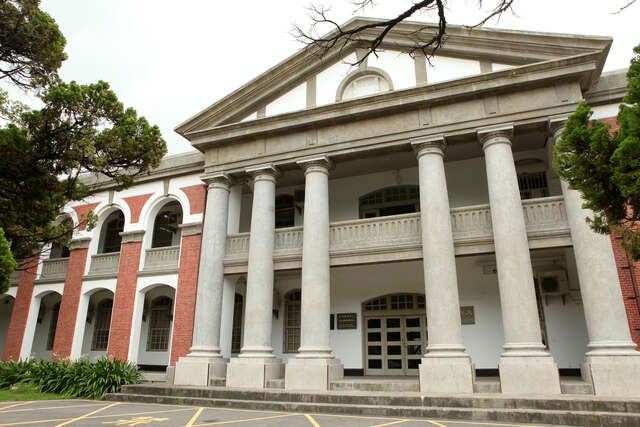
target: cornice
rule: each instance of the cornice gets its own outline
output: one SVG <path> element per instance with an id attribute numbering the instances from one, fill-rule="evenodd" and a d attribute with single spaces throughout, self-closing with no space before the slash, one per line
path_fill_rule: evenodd
<path id="1" fill-rule="evenodd" d="M 569 58 L 539 63 L 513 69 L 472 76 L 465 78 L 384 93 L 376 95 L 250 121 L 231 124 L 185 134 L 195 148 L 203 151 L 218 144 L 245 139 L 253 139 L 270 134 L 288 132 L 296 129 L 313 127 L 341 121 L 351 121 L 390 112 L 423 106 L 474 98 L 486 93 L 509 92 L 531 87 L 538 87 L 555 83 L 560 79 L 575 80 L 583 82 L 590 79 L 590 75 L 597 70 L 597 53 L 590 53 Z"/>
<path id="2" fill-rule="evenodd" d="M 603 37 L 493 29 L 484 27 L 471 29 L 468 27 L 448 24 L 447 29 L 447 41 L 437 55 L 465 58 L 483 59 L 503 63 L 519 65 L 595 52 L 598 56 L 596 70 L 596 74 L 600 73 L 612 42 L 611 38 Z M 355 42 L 347 46 L 330 51 L 321 56 L 315 46 L 309 46 L 292 55 L 225 97 L 175 127 L 175 131 L 185 136 L 200 128 L 227 124 L 241 119 L 266 103 L 305 81 L 312 74 L 318 72 L 351 53 L 358 46 Z M 415 44 L 415 36 L 418 31 L 427 35 L 435 31 L 437 25 L 428 23 L 407 21 L 399 23 L 385 38 L 385 43 L 380 47 L 396 50 L 410 50 Z M 367 23 L 379 22 L 379 19 L 365 18 L 355 18 L 342 25 L 343 30 Z M 362 34 L 362 39 L 371 39 L 379 35 L 381 29 L 370 29 Z"/>

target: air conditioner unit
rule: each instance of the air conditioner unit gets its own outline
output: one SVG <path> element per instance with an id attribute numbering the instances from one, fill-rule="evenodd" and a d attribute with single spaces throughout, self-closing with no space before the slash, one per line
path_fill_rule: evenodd
<path id="1" fill-rule="evenodd" d="M 556 269 L 537 272 L 537 282 L 541 296 L 561 296 L 569 293 L 569 286 L 566 271 L 561 269 Z"/>

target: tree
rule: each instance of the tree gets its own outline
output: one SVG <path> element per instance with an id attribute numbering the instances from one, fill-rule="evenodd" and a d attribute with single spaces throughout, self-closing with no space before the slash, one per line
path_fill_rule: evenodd
<path id="1" fill-rule="evenodd" d="M 594 230 L 600 233 L 614 232 L 622 236 L 621 244 L 631 259 L 640 261 L 640 169 L 640 44 L 635 49 L 627 75 L 627 93 L 620 106 L 617 118 L 619 128 L 613 133 L 609 125 L 595 120 L 590 120 L 593 112 L 585 102 L 580 103 L 575 113 L 569 117 L 554 151 L 554 166 L 559 176 L 567 182 L 570 188 L 580 191 L 585 201 L 583 207 L 592 210 L 594 214 L 586 220 Z"/>
<path id="2" fill-rule="evenodd" d="M 64 221 L 55 222 L 66 203 L 84 199 L 91 189 L 82 183 L 81 174 L 92 173 L 109 177 L 121 188 L 131 185 L 135 176 L 157 167 L 167 150 L 157 126 L 152 126 L 132 108 L 125 109 L 107 83 L 101 81 L 88 85 L 62 82 L 56 73 L 66 56 L 64 49 L 66 41 L 53 19 L 39 8 L 39 0 L 0 0 L 0 80 L 5 79 L 21 89 L 34 92 L 45 105 L 39 110 L 30 111 L 24 105 L 10 100 L 6 92 L 0 90 L 0 116 L 10 122 L 0 130 L 0 229 L 4 229 L 4 235 L 0 234 L 0 251 L 10 241 L 13 255 L 18 258 L 27 258 L 47 243 L 68 243 L 74 225 Z M 6 280 L 13 270 L 11 262 L 3 263 L 4 255 L 0 252 L 0 284 Z M 93 220 L 90 214 L 84 221 Z"/>
<path id="3" fill-rule="evenodd" d="M 9 246 L 4 236 L 3 228 L 0 228 L 0 294 L 4 293 L 8 290 L 10 285 L 9 278 L 12 273 L 18 266 L 13 257 Z"/>

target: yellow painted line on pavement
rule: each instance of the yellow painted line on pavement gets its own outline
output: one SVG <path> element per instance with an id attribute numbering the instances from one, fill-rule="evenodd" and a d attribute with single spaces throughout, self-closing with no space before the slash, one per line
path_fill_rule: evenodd
<path id="1" fill-rule="evenodd" d="M 63 423 L 57 425 L 54 427 L 61 427 L 68 424 L 72 423 L 76 421 L 84 419 L 93 415 L 120 404 L 119 402 L 116 402 L 93 411 L 84 415 L 69 420 Z"/>
<path id="2" fill-rule="evenodd" d="M 387 422 L 389 423 L 379 424 L 371 427 L 381 427 L 386 426 L 403 423 L 410 421 L 411 420 L 395 420 L 397 421 Z"/>
<path id="3" fill-rule="evenodd" d="M 436 425 L 440 427 L 448 427 L 445 425 L 432 420 L 425 420 L 429 423 Z"/>
<path id="4" fill-rule="evenodd" d="M 243 422 L 256 421 L 271 419 L 289 417 L 296 416 L 302 414 L 285 414 L 283 415 L 279 415 L 263 417 L 235 420 L 229 420 L 210 423 L 200 424 L 195 425 L 194 427 L 214 425 L 230 424 Z M 213 409 L 218 409 L 216 408 L 210 408 Z"/>
<path id="5" fill-rule="evenodd" d="M 105 403 L 103 402 L 97 402 L 93 404 L 70 405 L 62 406 L 39 407 L 35 408 L 12 409 L 1 413 L 7 413 L 24 412 L 44 410 L 57 409 L 75 408 L 91 406 L 102 405 Z"/>
<path id="6" fill-rule="evenodd" d="M 540 427 L 542 426 L 533 425 L 515 424 L 495 423 L 480 421 L 454 421 L 448 420 L 447 423 L 458 424 L 480 424 L 484 426 L 510 427 Z"/>
<path id="7" fill-rule="evenodd" d="M 311 415 L 307 414 L 304 414 L 304 415 L 314 427 L 320 427 L 320 426 Z"/>
<path id="8" fill-rule="evenodd" d="M 186 427 L 192 427 L 204 409 L 203 407 L 200 407 L 196 412 L 194 415 L 185 426 Z"/>
<path id="9" fill-rule="evenodd" d="M 32 401 L 28 401 L 26 402 L 22 402 L 9 405 L 2 408 L 0 408 L 0 412 L 1 411 L 11 408 L 28 404 L 33 403 L 35 403 Z"/>

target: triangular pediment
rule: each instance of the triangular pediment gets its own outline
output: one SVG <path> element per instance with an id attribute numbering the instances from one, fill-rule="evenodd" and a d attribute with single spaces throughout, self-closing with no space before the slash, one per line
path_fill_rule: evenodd
<path id="1" fill-rule="evenodd" d="M 431 78 L 424 81 L 413 81 L 413 87 L 438 82 L 434 80 L 440 69 L 440 81 L 447 66 L 450 71 L 449 79 L 463 78 L 476 67 L 475 74 L 495 72 L 509 68 L 520 68 L 524 70 L 532 64 L 559 61 L 584 55 L 596 62 L 596 66 L 580 79 L 583 89 L 588 89 L 598 78 L 612 42 L 610 37 L 586 36 L 481 28 L 470 29 L 464 26 L 448 25 L 446 40 L 427 66 L 427 73 Z M 326 103 L 328 96 L 334 96 L 335 88 L 322 89 L 324 100 L 313 98 L 311 105 L 306 86 L 323 79 L 326 74 L 337 68 L 335 87 L 345 74 L 358 72 L 358 67 L 349 65 L 356 57 L 361 47 L 355 42 L 343 48 L 327 52 L 320 56 L 316 47 L 309 46 L 299 51 L 176 127 L 176 131 L 189 139 L 199 132 L 234 123 L 264 117 L 271 109 L 271 115 L 286 113 L 279 106 L 284 98 L 290 102 L 289 111 L 312 108 Z M 401 22 L 388 33 L 381 48 L 385 55 L 396 54 L 395 63 L 405 62 L 416 43 L 416 36 L 424 40 L 437 31 L 437 25 L 420 22 Z M 367 18 L 354 18 L 346 23 L 342 28 L 350 28 L 379 20 Z M 381 56 L 377 57 L 370 56 L 369 69 L 377 69 L 386 74 L 383 67 L 377 67 L 376 61 L 380 64 Z M 373 38 L 379 34 L 380 29 L 372 29 L 362 36 L 366 39 Z M 407 89 L 406 85 L 394 86 L 388 78 L 391 89 Z M 468 66 L 467 74 L 455 72 Z M 402 61 L 398 55 L 405 55 Z"/>

